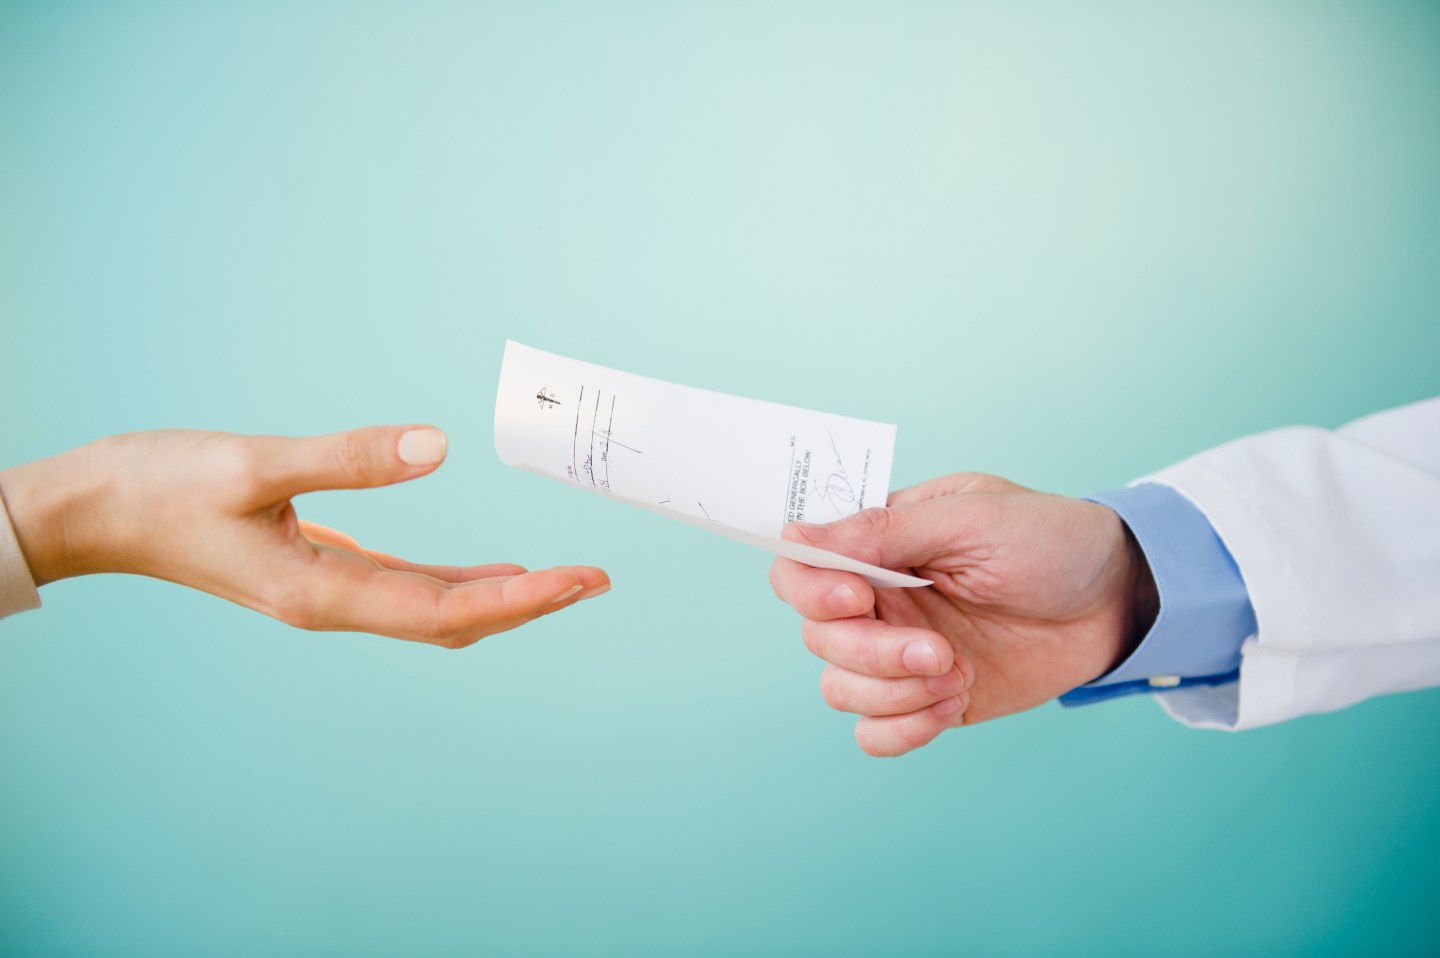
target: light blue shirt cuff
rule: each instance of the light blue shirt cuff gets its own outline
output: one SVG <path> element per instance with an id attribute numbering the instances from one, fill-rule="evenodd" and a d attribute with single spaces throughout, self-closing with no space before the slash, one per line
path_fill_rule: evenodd
<path id="1" fill-rule="evenodd" d="M 1083 497 L 1113 509 L 1133 533 L 1150 567 L 1161 602 L 1156 620 L 1135 651 L 1115 670 L 1060 697 L 1061 705 L 1078 706 L 1139 692 L 1151 692 L 1183 686 L 1223 684 L 1238 679 L 1241 644 L 1256 632 L 1255 616 L 1239 568 L 1203 513 L 1175 489 L 1156 483 L 1142 483 L 1134 486 Z"/>

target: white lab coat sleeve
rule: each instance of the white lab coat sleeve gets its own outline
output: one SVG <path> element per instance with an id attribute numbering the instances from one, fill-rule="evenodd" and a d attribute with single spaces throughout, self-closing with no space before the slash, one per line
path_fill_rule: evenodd
<path id="1" fill-rule="evenodd" d="M 1233 441 L 1140 480 L 1167 484 L 1187 497 L 1205 514 L 1237 563 L 1254 608 L 1257 632 L 1243 644 L 1239 681 L 1220 686 L 1181 688 L 1157 696 L 1170 715 L 1190 726 L 1237 730 L 1266 725 L 1306 714 L 1333 711 L 1377 695 L 1440 685 L 1440 402 L 1438 398 L 1369 416 L 1334 431 L 1305 427 L 1286 428 Z"/>
<path id="2" fill-rule="evenodd" d="M 0 618 L 19 612 L 39 607 L 40 599 L 28 565 L 20 548 L 19 543 L 2 496 L 0 496 Z"/>

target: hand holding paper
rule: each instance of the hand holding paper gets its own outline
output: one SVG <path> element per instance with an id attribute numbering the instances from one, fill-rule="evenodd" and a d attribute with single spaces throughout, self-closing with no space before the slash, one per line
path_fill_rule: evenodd
<path id="1" fill-rule="evenodd" d="M 821 679 L 822 695 L 833 708 L 860 715 L 854 734 L 862 748 L 872 755 L 897 755 L 924 745 L 946 729 L 1011 714 L 1046 702 L 1113 669 L 1138 643 L 1157 613 L 1158 595 L 1143 554 L 1116 512 L 1097 503 L 1037 492 L 993 476 L 961 472 L 896 492 L 887 507 L 823 526 L 800 524 L 786 528 L 786 535 L 840 547 L 875 562 L 921 569 L 935 581 L 932 589 L 874 591 L 855 577 L 776 558 L 770 580 L 778 596 L 805 617 L 801 629 L 807 648 L 829 663 Z"/>

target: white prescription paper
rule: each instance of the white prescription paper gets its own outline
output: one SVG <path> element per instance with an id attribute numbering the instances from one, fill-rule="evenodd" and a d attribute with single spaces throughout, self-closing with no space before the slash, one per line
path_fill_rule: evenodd
<path id="1" fill-rule="evenodd" d="M 926 586 L 929 581 L 779 538 L 787 521 L 831 522 L 887 501 L 896 430 L 894 426 L 673 384 L 578 361 L 507 341 L 496 401 L 494 440 L 500 460 L 817 567 L 855 572 L 877 587 Z"/>

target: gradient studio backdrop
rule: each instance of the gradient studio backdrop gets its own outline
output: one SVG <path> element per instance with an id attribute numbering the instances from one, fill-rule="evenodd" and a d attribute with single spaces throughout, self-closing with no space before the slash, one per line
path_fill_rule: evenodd
<path id="1" fill-rule="evenodd" d="M 460 653 L 347 634 L 307 634 L 172 585 L 116 576 L 47 587 L 44 610 L 0 624 L 0 953 L 22 955 L 1263 954 L 1435 953 L 1440 846 L 1440 691 L 1412 694 L 1238 736 L 1183 730 L 1144 698 L 1067 713 L 1055 706 L 959 733 L 899 762 L 863 758 L 846 718 L 823 707 L 794 616 L 769 593 L 765 555 L 499 465 L 490 446 L 493 389 L 505 337 L 632 371 L 900 424 L 896 486 L 964 467 L 1070 494 L 1108 487 L 1237 435 L 1295 422 L 1329 425 L 1440 391 L 1440 9 L 1434 3 L 656 4 L 4 4 L 0 13 L 0 462 L 42 457 L 107 433 L 164 426 L 307 433 L 375 423 L 435 421 L 453 437 L 447 466 L 409 487 L 309 497 L 300 509 L 377 547 L 433 561 L 596 562 L 614 574 L 614 594 Z"/>

